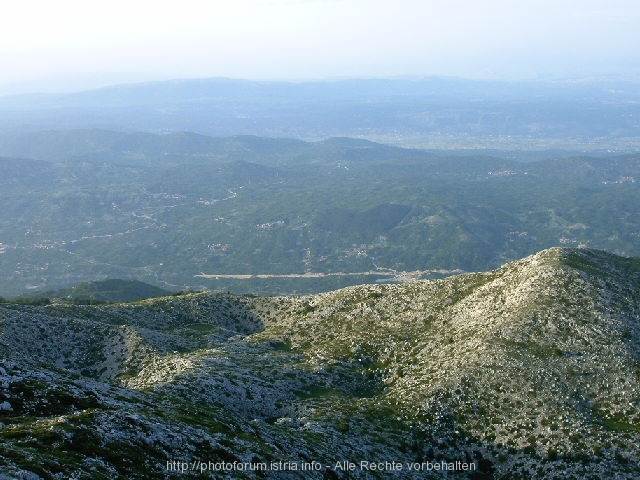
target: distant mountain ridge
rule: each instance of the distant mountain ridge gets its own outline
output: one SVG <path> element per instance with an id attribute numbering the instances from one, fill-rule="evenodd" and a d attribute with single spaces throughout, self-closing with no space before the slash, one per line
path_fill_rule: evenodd
<path id="1" fill-rule="evenodd" d="M 180 132 L 165 134 L 157 134 L 141 132 L 122 132 L 99 129 L 83 129 L 66 131 L 54 130 L 0 134 L 1 149 L 7 156 L 18 151 L 20 156 L 57 162 L 79 159 L 101 161 L 106 154 L 110 158 L 131 158 L 134 163 L 136 159 L 150 157 L 154 159 L 156 165 L 162 162 L 163 157 L 168 157 L 167 162 L 175 162 L 177 158 L 184 157 L 193 161 L 201 157 L 204 162 L 229 158 L 240 159 L 243 153 L 258 154 L 268 156 L 273 147 L 279 152 L 284 148 L 304 148 L 307 144 L 301 141 L 286 139 L 275 139 L 247 136 L 235 136 L 223 138 L 216 138 L 189 132 Z"/>
<path id="2" fill-rule="evenodd" d="M 276 475 L 293 479 L 389 478 L 389 470 L 370 471 L 370 463 L 398 462 L 404 468 L 393 473 L 398 479 L 418 479 L 408 465 L 438 462 L 474 464 L 474 469 L 448 472 L 454 478 L 636 478 L 639 474 L 640 438 L 640 258 L 623 258 L 597 250 L 554 248 L 487 272 L 398 285 L 363 285 L 311 296 L 287 297 L 234 296 L 222 293 L 189 294 L 116 305 L 0 305 L 0 421 L 0 467 L 9 478 L 35 474 L 47 479 L 56 474 L 127 478 L 200 478 L 190 464 L 225 461 L 228 478 L 256 479 Z M 274 472 L 282 462 L 318 464 L 318 470 Z M 348 474 L 340 465 L 345 458 L 355 463 L 357 471 Z M 419 478 L 440 478 L 441 472 L 423 470 Z M 174 470 L 173 460 L 186 462 L 185 472 Z M 259 469 L 234 470 L 233 462 Z"/>
<path id="3" fill-rule="evenodd" d="M 359 79 L 317 82 L 263 82 L 214 78 L 120 85 L 76 93 L 0 97 L 0 127 L 11 130 L 56 128 L 73 129 L 89 127 L 131 131 L 164 132 L 192 131 L 213 136 L 250 135 L 312 139 L 341 136 L 374 138 L 406 144 L 423 143 L 433 136 L 459 144 L 465 144 L 465 137 L 477 137 L 476 142 L 486 141 L 490 136 L 519 137 L 522 148 L 534 139 L 545 138 L 568 141 L 588 147 L 587 137 L 622 149 L 621 141 L 633 137 L 637 140 L 638 86 L 632 82 L 601 80 L 542 82 L 502 82 L 448 78 L 402 79 Z"/>

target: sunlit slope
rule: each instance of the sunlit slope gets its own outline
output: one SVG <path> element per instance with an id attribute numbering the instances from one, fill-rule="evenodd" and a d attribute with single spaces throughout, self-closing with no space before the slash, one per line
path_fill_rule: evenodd
<path id="1" fill-rule="evenodd" d="M 239 461 L 319 461 L 336 472 L 289 472 L 289 478 L 347 478 L 334 464 L 338 460 L 420 462 L 439 460 L 477 462 L 478 474 L 517 478 L 600 478 L 611 473 L 628 479 L 638 475 L 639 416 L 640 262 L 589 249 L 550 249 L 490 272 L 398 285 L 367 285 L 304 297 L 261 297 L 220 294 L 190 294 L 115 305 L 89 306 L 50 305 L 46 306 L 2 305 L 0 347 L 3 357 L 3 419 L 1 461 L 10 472 L 31 471 L 48 478 L 55 472 L 90 472 L 97 479 L 114 474 L 131 478 L 183 475 L 166 470 L 166 460 L 224 458 Z M 90 453 L 75 443 L 78 434 L 92 437 Z M 232 472 L 231 478 L 260 478 L 256 472 Z M 405 469 L 398 478 L 417 478 Z M 368 472 L 375 478 L 387 478 L 384 472 Z M 60 451 L 47 448 L 56 441 Z"/>

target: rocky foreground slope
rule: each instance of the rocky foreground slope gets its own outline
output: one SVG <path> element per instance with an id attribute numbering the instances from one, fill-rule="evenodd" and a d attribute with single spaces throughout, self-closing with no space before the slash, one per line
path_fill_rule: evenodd
<path id="1" fill-rule="evenodd" d="M 257 297 L 210 293 L 190 294 L 112 305 L 0 305 L 0 479 L 12 478 L 237 478 L 314 479 L 357 478 L 640 478 L 640 269 L 640 259 L 628 259 L 593 250 L 551 249 L 490 272 L 405 284 L 360 286 L 307 297 Z"/>

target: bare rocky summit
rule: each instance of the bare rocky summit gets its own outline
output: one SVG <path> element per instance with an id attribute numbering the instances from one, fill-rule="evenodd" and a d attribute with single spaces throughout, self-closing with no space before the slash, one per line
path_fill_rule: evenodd
<path id="1" fill-rule="evenodd" d="M 316 295 L 296 297 L 261 297 L 211 293 L 187 294 L 111 305 L 0 305 L 0 479 L 227 478 L 321 479 L 350 478 L 640 478 L 640 265 L 640 258 L 624 258 L 591 249 L 549 249 L 489 272 L 412 283 L 364 285 Z"/>

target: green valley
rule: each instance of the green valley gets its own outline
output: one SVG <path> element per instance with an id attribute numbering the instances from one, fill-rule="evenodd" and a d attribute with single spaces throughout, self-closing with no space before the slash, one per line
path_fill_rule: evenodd
<path id="1" fill-rule="evenodd" d="M 436 152 L 392 147 L 366 141 L 341 138 L 315 142 L 248 137 L 212 138 L 190 134 L 157 135 L 98 131 L 76 131 L 63 134 L 35 133 L 10 148 L 32 154 L 35 159 L 1 157 L 0 198 L 4 207 L 0 213 L 0 291 L 4 297 L 68 287 L 79 282 L 115 278 L 140 280 L 168 290 L 228 290 L 240 293 L 312 293 L 354 284 L 403 279 L 405 272 L 424 272 L 421 278 L 435 278 L 457 272 L 484 270 L 552 246 L 585 246 L 605 249 L 623 255 L 637 255 L 640 235 L 639 199 L 640 155 L 586 157 L 568 156 L 529 161 L 473 153 Z"/>

